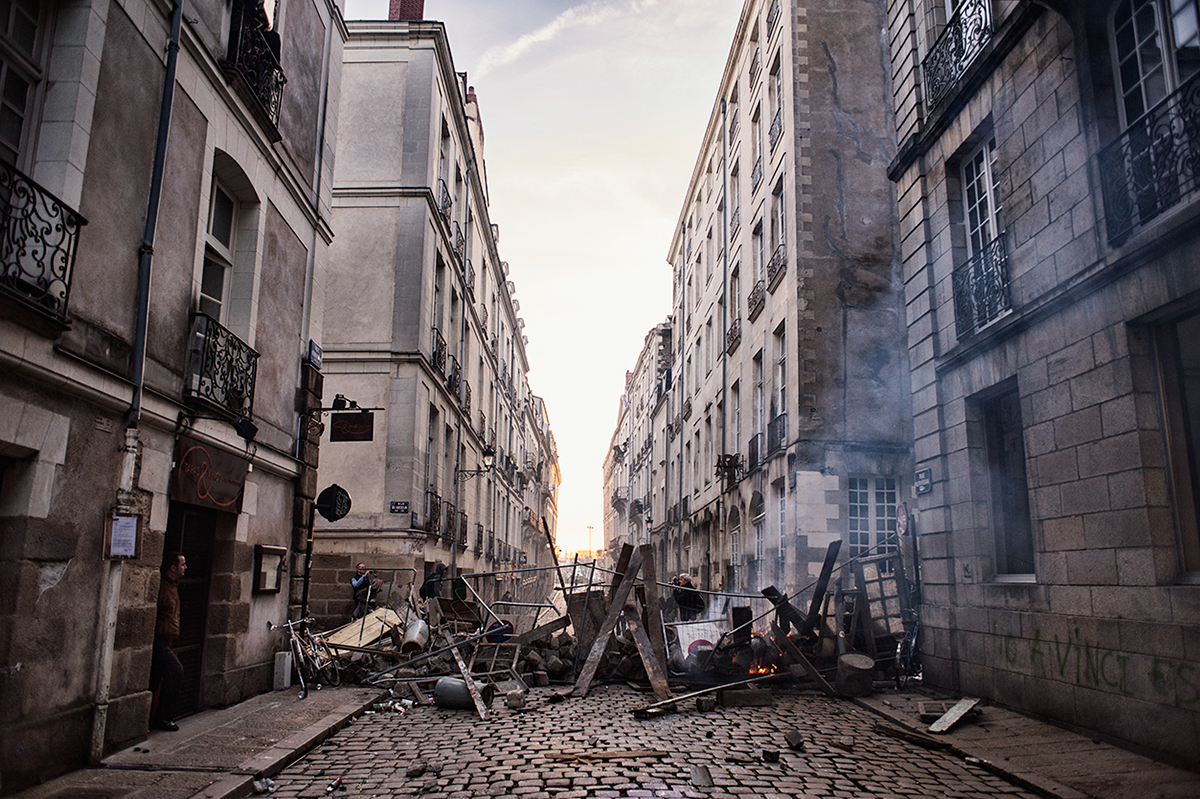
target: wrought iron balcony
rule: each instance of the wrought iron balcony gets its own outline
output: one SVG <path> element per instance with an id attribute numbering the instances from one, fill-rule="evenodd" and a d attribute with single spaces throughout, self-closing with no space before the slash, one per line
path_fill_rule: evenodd
<path id="1" fill-rule="evenodd" d="M 494 532 L 490 531 L 486 533 L 486 539 L 485 558 L 488 562 L 495 560 L 495 539 Z"/>
<path id="2" fill-rule="evenodd" d="M 485 334 L 488 326 L 489 316 L 488 306 L 484 304 L 481 304 L 479 313 L 480 315 L 481 325 Z"/>
<path id="3" fill-rule="evenodd" d="M 767 15 L 768 40 L 774 34 L 776 27 L 781 15 L 780 0 L 773 0 L 772 4 Z"/>
<path id="4" fill-rule="evenodd" d="M 752 196 L 756 191 L 761 184 L 763 179 L 763 159 L 760 154 L 752 170 L 751 177 L 751 190 Z"/>
<path id="5" fill-rule="evenodd" d="M 786 243 L 780 242 L 774 251 L 767 267 L 768 279 L 768 290 L 773 292 L 779 283 L 786 270 Z"/>
<path id="6" fill-rule="evenodd" d="M 1200 157 L 1200 73 L 1135 121 L 1113 142 L 1100 151 L 1098 158 L 1109 243 L 1115 247 L 1123 243 L 1134 230 L 1187 199 L 1191 199 L 1200 185 L 1196 166 Z"/>
<path id="7" fill-rule="evenodd" d="M 465 258 L 465 238 L 461 226 L 456 220 L 453 224 L 454 244 L 454 251 L 460 261 Z"/>
<path id="8" fill-rule="evenodd" d="M 927 107 L 931 109 L 937 106 L 947 95 L 991 38 L 993 31 L 990 0 L 965 0 L 950 19 L 942 33 L 925 58 L 922 64 Z"/>
<path id="9" fill-rule="evenodd" d="M 726 353 L 732 355 L 736 350 L 740 344 L 742 338 L 740 317 L 733 320 L 727 332 L 726 341 Z"/>
<path id="10" fill-rule="evenodd" d="M 738 114 L 737 115 L 736 106 L 730 113 L 728 136 L 728 141 L 731 146 L 736 141 L 740 126 Z"/>
<path id="11" fill-rule="evenodd" d="M 450 355 L 447 359 L 446 384 L 448 391 L 456 397 L 458 396 L 461 379 L 461 368 L 456 357 Z"/>
<path id="12" fill-rule="evenodd" d="M 734 236 L 740 228 L 740 206 L 735 206 L 730 218 L 730 237 Z"/>
<path id="13" fill-rule="evenodd" d="M 482 554 L 484 550 L 485 532 L 484 527 L 482 523 L 476 523 L 474 548 L 473 549 L 475 555 L 478 556 Z"/>
<path id="14" fill-rule="evenodd" d="M 460 551 L 464 551 L 468 548 L 469 525 L 468 515 L 464 512 L 458 512 L 458 544 Z"/>
<path id="15" fill-rule="evenodd" d="M 756 48 L 755 53 L 752 59 L 749 71 L 749 82 L 752 90 L 759 76 L 761 69 L 761 48 Z"/>
<path id="16" fill-rule="evenodd" d="M 462 411 L 469 421 L 472 405 L 472 391 L 469 381 L 462 381 Z"/>
<path id="17" fill-rule="evenodd" d="M 627 503 L 629 492 L 628 486 L 619 486 L 614 488 L 611 499 L 611 503 L 614 508 L 618 508 Z"/>
<path id="18" fill-rule="evenodd" d="M 453 544 L 456 530 L 455 526 L 456 520 L 456 506 L 452 503 L 443 500 L 444 519 L 441 528 L 441 537 L 442 543 L 448 547 Z"/>
<path id="19" fill-rule="evenodd" d="M 1005 236 L 1002 234 L 993 240 L 978 254 L 952 273 L 952 283 L 957 336 L 961 338 L 976 332 L 1010 311 L 1012 307 L 1011 302 Z"/>
<path id="20" fill-rule="evenodd" d="M 438 533 L 440 527 L 442 502 L 441 498 L 437 493 L 427 490 L 425 493 L 425 510 L 422 528 L 425 532 L 434 534 Z"/>
<path id="21" fill-rule="evenodd" d="M 188 348 L 188 374 L 184 390 L 184 398 L 243 419 L 252 419 L 258 354 L 229 330 L 205 314 L 197 313 L 193 319 Z"/>
<path id="22" fill-rule="evenodd" d="M 0 161 L 0 293 L 64 326 L 68 325 L 67 308 L 70 285 L 80 229 L 88 221 L 32 180 L 6 163 Z"/>
<path id="23" fill-rule="evenodd" d="M 465 290 L 469 299 L 473 302 L 475 297 L 475 287 L 476 273 L 470 259 L 466 259 L 464 265 L 464 274 Z"/>
<path id="24" fill-rule="evenodd" d="M 691 418 L 693 408 L 691 398 L 687 398 L 684 402 L 682 410 L 682 418 L 686 420 Z"/>
<path id="25" fill-rule="evenodd" d="M 781 413 L 776 416 L 768 423 L 767 440 L 767 454 L 771 454 L 781 449 L 786 446 L 787 438 L 787 413 Z"/>
<path id="26" fill-rule="evenodd" d="M 763 434 L 759 433 L 752 435 L 748 443 L 746 472 L 751 472 L 758 468 L 762 463 L 762 456 Z"/>
<path id="27" fill-rule="evenodd" d="M 766 293 L 765 282 L 759 279 L 754 285 L 747 300 L 748 315 L 750 322 L 755 321 L 765 308 L 765 297 Z"/>
<path id="28" fill-rule="evenodd" d="M 444 179 L 438 178 L 438 210 L 441 215 L 447 224 L 451 224 L 452 216 L 453 200 L 446 183 Z"/>
<path id="29" fill-rule="evenodd" d="M 769 130 L 769 143 L 771 152 L 774 153 L 777 145 L 782 136 L 783 131 L 782 110 L 782 104 L 776 112 Z"/>
<path id="30" fill-rule="evenodd" d="M 259 7 L 246 0 L 239 0 L 233 4 L 227 57 L 221 65 L 227 77 L 252 110 L 269 124 L 268 133 L 274 142 L 280 139 L 277 129 L 281 109 L 283 88 L 287 81 L 278 58 L 279 36 L 265 27 L 266 19 Z"/>
<path id="31" fill-rule="evenodd" d="M 435 371 L 440 374 L 444 372 L 448 352 L 447 343 L 436 327 L 432 329 L 432 363 Z"/>

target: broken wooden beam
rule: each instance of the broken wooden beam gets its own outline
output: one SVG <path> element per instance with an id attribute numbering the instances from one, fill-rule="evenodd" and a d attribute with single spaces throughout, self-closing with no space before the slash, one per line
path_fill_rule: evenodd
<path id="1" fill-rule="evenodd" d="M 938 734 L 947 732 L 980 702 L 980 698 L 963 698 L 928 728 L 929 732 Z"/>
<path id="2" fill-rule="evenodd" d="M 835 690 L 804 655 L 790 638 L 780 630 L 778 626 L 773 624 L 774 640 L 780 644 L 786 654 L 802 667 L 807 675 L 817 683 L 818 687 L 829 696 L 833 697 L 837 695 Z"/>
<path id="3" fill-rule="evenodd" d="M 634 585 L 636 576 L 642 564 L 643 553 L 640 548 L 633 551 L 626 568 L 615 589 L 608 613 L 593 642 L 587 659 L 573 690 L 573 695 L 579 697 L 586 696 L 616 623 L 624 608 L 624 604 Z"/>

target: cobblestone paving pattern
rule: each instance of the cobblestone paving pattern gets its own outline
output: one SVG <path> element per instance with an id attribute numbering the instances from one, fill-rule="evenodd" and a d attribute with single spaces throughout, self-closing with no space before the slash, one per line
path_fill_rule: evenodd
<path id="1" fill-rule="evenodd" d="M 499 695 L 486 722 L 472 711 L 417 707 L 406 712 L 365 715 L 276 777 L 276 797 L 354 796 L 453 799 L 482 796 L 573 799 L 596 797 L 654 797 L 665 799 L 711 797 L 800 797 L 823 798 L 1034 796 L 1002 778 L 953 755 L 926 749 L 873 731 L 877 716 L 850 703 L 788 689 L 776 691 L 772 707 L 719 708 L 707 713 L 696 712 L 694 699 L 681 703 L 686 712 L 644 721 L 634 719 L 630 711 L 653 700 L 626 686 L 595 686 L 586 698 L 547 704 L 548 689 L 532 689 L 524 711 L 509 711 Z M 612 754 L 659 749 L 663 756 L 564 760 L 556 756 Z M 802 731 L 805 751 L 789 751 L 783 737 L 791 729 Z M 340 776 L 345 790 L 327 793 L 327 785 Z M 405 774 L 423 761 L 428 769 L 412 778 Z M 779 751 L 779 762 L 764 760 L 764 750 Z M 696 771 L 706 766 L 712 785 Z"/>

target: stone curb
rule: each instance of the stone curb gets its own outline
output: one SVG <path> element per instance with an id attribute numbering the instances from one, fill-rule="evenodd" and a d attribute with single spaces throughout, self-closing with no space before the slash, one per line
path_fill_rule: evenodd
<path id="1" fill-rule="evenodd" d="M 265 777 L 272 777 L 303 757 L 321 743 L 348 725 L 352 719 L 359 716 L 374 703 L 381 701 L 390 694 L 383 690 L 379 695 L 364 701 L 347 703 L 337 708 L 318 721 L 297 732 L 266 750 L 244 761 L 236 767 L 231 775 L 214 783 L 203 790 L 193 795 L 192 799 L 238 799 L 253 794 L 253 780 Z"/>
<path id="2" fill-rule="evenodd" d="M 945 745 L 945 750 L 963 758 L 971 758 L 975 764 L 996 775 L 1008 780 L 1021 787 L 1034 792 L 1048 799 L 1090 799 L 1087 795 L 1082 793 L 1040 773 L 1025 771 L 1015 771 L 988 759 L 986 751 L 974 748 L 968 749 L 958 745 L 947 735 L 935 739 Z M 860 707 L 884 718 L 911 732 L 927 736 L 927 725 L 914 724 L 910 716 L 886 707 L 879 707 L 861 698 L 852 698 L 853 702 Z"/>

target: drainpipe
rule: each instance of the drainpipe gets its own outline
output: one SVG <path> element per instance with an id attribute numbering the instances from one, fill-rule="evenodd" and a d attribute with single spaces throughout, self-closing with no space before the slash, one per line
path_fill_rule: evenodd
<path id="1" fill-rule="evenodd" d="M 460 336 L 458 356 L 460 373 L 457 401 L 459 407 L 456 442 L 454 478 L 454 492 L 456 513 L 462 513 L 461 504 L 461 489 L 462 483 L 461 466 L 463 430 L 463 417 L 462 408 L 467 377 L 467 365 L 465 361 L 465 343 L 468 331 L 467 320 L 467 298 L 465 291 L 461 293 L 460 312 Z M 464 239 L 462 261 L 462 271 L 465 277 L 466 262 L 469 249 L 471 216 L 469 210 L 471 178 L 476 159 L 472 156 L 467 165 L 464 192 L 464 233 Z M 459 531 L 452 527 L 451 534 L 449 573 L 452 598 L 454 589 L 454 580 L 457 576 L 457 553 L 459 546 Z"/>
<path id="2" fill-rule="evenodd" d="M 143 391 L 154 235 L 161 192 L 173 100 L 182 18 L 182 0 L 178 0 L 172 13 L 158 131 L 143 241 L 139 249 L 138 298 L 132 365 L 133 394 L 127 414 L 117 506 L 121 512 L 136 512 L 134 496 L 138 480 L 139 427 Z M 101 605 L 101 637 L 98 653 L 94 715 L 89 759 L 95 765 L 104 755 L 111 677 L 122 574 L 122 561 L 109 561 Z"/>
<path id="3" fill-rule="evenodd" d="M 721 313 L 721 330 L 728 335 L 730 311 L 728 304 L 730 300 L 728 292 L 729 278 L 728 206 L 730 199 L 728 195 L 727 166 L 727 148 L 726 123 L 727 105 L 723 98 L 720 105 L 722 122 L 721 127 L 722 156 L 721 163 L 722 189 L 722 233 L 723 275 Z M 728 454 L 727 438 L 727 420 L 729 411 L 728 398 L 728 341 L 721 349 L 722 382 L 721 423 L 721 455 L 722 459 Z M 717 501 L 717 529 L 723 531 L 725 519 L 723 499 L 728 486 L 723 485 Z M 710 525 L 709 553 L 711 558 L 712 546 Z"/>
<path id="4" fill-rule="evenodd" d="M 679 326 L 680 353 L 679 358 L 679 407 L 680 427 L 677 433 L 680 444 L 678 454 L 679 461 L 678 474 L 678 527 L 676 543 L 676 568 L 682 568 L 678 554 L 682 547 L 684 482 L 683 478 L 685 449 L 682 424 L 683 420 L 682 413 L 687 387 L 687 377 L 685 366 L 687 327 L 686 329 L 687 311 L 686 275 L 687 269 L 687 225 L 681 221 L 681 260 L 680 293 L 681 300 Z"/>

